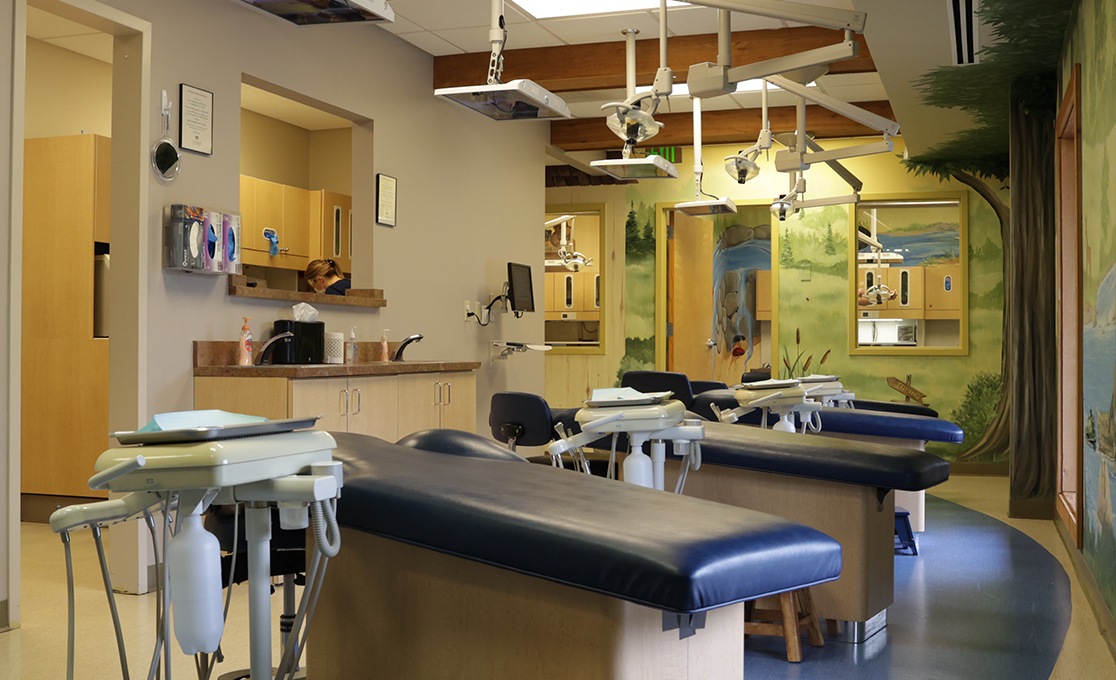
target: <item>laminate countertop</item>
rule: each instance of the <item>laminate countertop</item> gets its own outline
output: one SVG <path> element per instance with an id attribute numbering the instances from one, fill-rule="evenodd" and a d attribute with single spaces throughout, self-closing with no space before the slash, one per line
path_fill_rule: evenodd
<path id="1" fill-rule="evenodd" d="M 238 343 L 227 341 L 194 341 L 193 377 L 301 378 L 317 378 L 363 376 L 385 376 L 407 374 L 473 371 L 482 366 L 480 361 L 432 361 L 424 360 L 384 361 L 380 343 L 366 342 L 357 342 L 357 362 L 345 364 L 280 365 L 240 366 L 235 364 Z M 399 343 L 390 343 L 389 351 L 394 353 Z"/>
<path id="2" fill-rule="evenodd" d="M 194 366 L 194 377 L 294 378 L 314 378 L 368 376 L 385 376 L 405 374 L 472 371 L 480 367 L 480 362 L 470 361 L 374 361 L 348 364 L 274 365 L 251 366 L 223 365 Z"/>

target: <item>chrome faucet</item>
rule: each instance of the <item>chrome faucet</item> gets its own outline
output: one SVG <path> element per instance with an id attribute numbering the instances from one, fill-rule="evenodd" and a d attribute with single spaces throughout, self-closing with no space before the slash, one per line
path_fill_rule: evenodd
<path id="1" fill-rule="evenodd" d="M 394 355 L 392 356 L 391 361 L 403 361 L 403 350 L 411 343 L 421 341 L 425 337 L 421 334 L 413 334 L 404 339 L 398 347 Z"/>
<path id="2" fill-rule="evenodd" d="M 289 331 L 285 331 L 270 338 L 263 346 L 255 362 L 257 366 L 262 365 L 265 358 L 270 362 L 270 352 L 272 352 L 275 344 L 279 341 L 284 340 L 290 341 L 289 339 L 293 338 L 293 333 Z"/>

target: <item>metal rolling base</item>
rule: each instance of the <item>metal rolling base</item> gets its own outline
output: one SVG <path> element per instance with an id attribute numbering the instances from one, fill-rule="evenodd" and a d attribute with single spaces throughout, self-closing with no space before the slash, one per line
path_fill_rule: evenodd
<path id="1" fill-rule="evenodd" d="M 866 621 L 836 621 L 839 631 L 836 636 L 827 636 L 827 638 L 839 642 L 854 644 L 863 643 L 887 627 L 887 610 L 885 609 Z"/>

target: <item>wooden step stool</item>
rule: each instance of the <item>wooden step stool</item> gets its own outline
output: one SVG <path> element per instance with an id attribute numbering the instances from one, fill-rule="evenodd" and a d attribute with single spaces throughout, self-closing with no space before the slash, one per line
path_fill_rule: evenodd
<path id="1" fill-rule="evenodd" d="M 780 609 L 756 609 L 755 601 L 745 602 L 745 635 L 753 634 L 771 636 L 781 636 L 785 638 L 787 651 L 787 661 L 796 663 L 802 661 L 801 631 L 804 627 L 812 646 L 819 647 L 824 645 L 824 640 L 814 608 L 813 602 L 808 587 L 799 590 L 784 592 L 779 595 Z"/>

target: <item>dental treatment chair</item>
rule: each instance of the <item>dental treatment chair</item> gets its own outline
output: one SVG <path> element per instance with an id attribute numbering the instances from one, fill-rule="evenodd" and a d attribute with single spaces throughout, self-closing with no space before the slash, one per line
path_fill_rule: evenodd
<path id="1" fill-rule="evenodd" d="M 707 421 L 701 445 L 702 470 L 688 476 L 684 494 L 773 514 L 817 528 L 840 541 L 843 547 L 843 570 L 841 580 L 811 589 L 818 617 L 835 620 L 839 640 L 861 643 L 886 626 L 886 610 L 894 598 L 894 527 L 896 490 L 918 492 L 944 482 L 949 476 L 949 464 L 937 456 L 909 448 L 797 434 Z M 668 460 L 667 482 L 681 474 L 681 463 Z"/>
<path id="2" fill-rule="evenodd" d="M 924 451 L 928 442 L 959 444 L 964 441 L 964 431 L 954 423 L 937 417 L 937 412 L 919 405 L 853 400 L 853 408 L 809 404 L 793 405 L 780 416 L 758 408 L 735 418 L 738 424 L 755 425 L 801 431 L 819 435 L 894 446 Z M 687 386 L 688 378 L 682 373 L 655 371 L 630 371 L 622 377 L 621 384 L 631 386 L 642 391 L 671 390 L 688 396 L 678 398 L 688 402 L 688 408 L 702 418 L 714 422 L 721 420 L 721 415 L 740 410 L 740 395 L 735 389 L 709 390 L 698 393 Z M 896 504 L 909 510 L 909 524 L 915 533 L 926 531 L 925 491 L 896 491 Z M 803 412 L 792 412 L 800 407 Z"/>
<path id="3" fill-rule="evenodd" d="M 821 426 L 819 431 L 809 430 L 810 434 L 881 444 L 923 451 L 928 442 L 959 444 L 964 441 L 964 431 L 951 421 L 910 411 L 923 410 L 935 412 L 913 404 L 914 409 L 892 410 L 873 410 L 866 408 L 842 408 L 823 406 L 816 411 Z M 716 421 L 718 409 L 724 413 L 735 407 L 739 400 L 733 390 L 715 390 L 696 395 L 692 411 L 704 419 Z M 895 503 L 910 510 L 909 522 L 915 532 L 925 532 L 926 521 L 924 491 L 897 491 Z M 759 410 L 740 416 L 736 424 L 761 425 L 763 416 Z M 775 421 L 769 417 L 767 426 Z M 901 407 L 910 405 L 896 404 Z"/>
<path id="4" fill-rule="evenodd" d="M 840 575 L 841 549 L 837 541 L 814 529 L 766 514 L 538 465 L 520 465 L 518 455 L 476 434 L 438 430 L 417 433 L 394 444 L 364 435 L 336 434 L 335 459 L 344 462 L 345 492 L 337 507 L 345 549 L 331 562 L 308 647 L 308 663 L 318 680 L 378 676 L 404 680 L 438 678 L 598 678 L 660 680 L 737 680 L 744 675 L 744 601 L 830 582 Z"/>
<path id="5" fill-rule="evenodd" d="M 515 451 L 518 446 L 541 447 L 550 444 L 558 431 L 567 432 L 577 424 L 575 420 L 577 409 L 559 409 L 553 412 L 544 398 L 533 394 L 520 392 L 498 392 L 491 397 L 489 423 L 493 438 L 506 444 L 510 450 Z M 608 458 L 601 455 L 587 455 L 583 449 L 576 449 L 567 460 L 558 456 L 547 456 L 552 465 L 607 477 Z"/>

